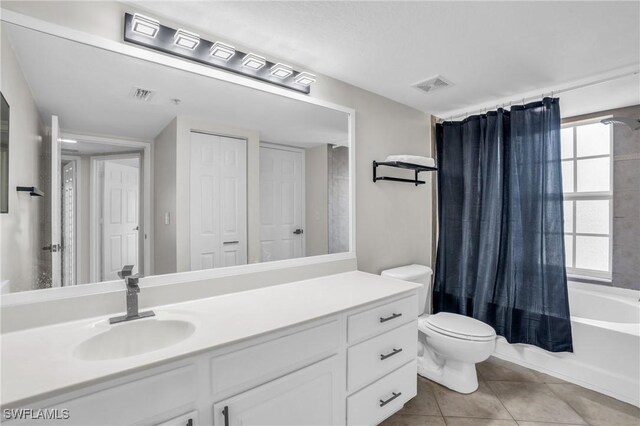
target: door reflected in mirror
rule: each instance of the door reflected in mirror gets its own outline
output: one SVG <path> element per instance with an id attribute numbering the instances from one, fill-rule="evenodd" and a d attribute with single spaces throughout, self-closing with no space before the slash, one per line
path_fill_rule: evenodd
<path id="1" fill-rule="evenodd" d="M 2 72 L 12 71 L 12 90 L 1 88 L 15 115 L 30 125 L 11 134 L 12 157 L 32 166 L 38 188 L 44 188 L 44 198 L 28 200 L 28 194 L 12 194 L 20 207 L 3 226 L 3 239 L 16 241 L 15 250 L 2 252 L 2 278 L 12 292 L 117 280 L 123 265 L 134 264 L 134 272 L 147 276 L 216 268 L 346 252 L 350 251 L 350 189 L 349 116 L 345 112 L 195 74 L 2 22 Z"/>

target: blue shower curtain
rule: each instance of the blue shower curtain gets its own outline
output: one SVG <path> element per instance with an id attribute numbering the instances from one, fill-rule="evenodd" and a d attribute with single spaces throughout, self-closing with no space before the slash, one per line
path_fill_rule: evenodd
<path id="1" fill-rule="evenodd" d="M 435 312 L 452 312 L 474 317 L 492 326 L 511 343 L 532 344 L 553 352 L 572 351 L 572 342 L 566 278 L 563 229 L 563 198 L 560 153 L 560 122 L 559 99 L 546 98 L 541 101 L 512 107 L 509 112 L 501 109 L 455 122 L 451 121 L 436 125 L 436 136 L 438 167 L 439 237 L 433 299 Z"/>

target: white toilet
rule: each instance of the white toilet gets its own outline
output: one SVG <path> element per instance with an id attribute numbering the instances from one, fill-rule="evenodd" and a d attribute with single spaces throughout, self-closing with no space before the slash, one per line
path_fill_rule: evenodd
<path id="1" fill-rule="evenodd" d="M 478 382 L 475 364 L 486 360 L 494 351 L 496 336 L 495 330 L 490 326 L 478 320 L 458 314 L 443 312 L 431 315 L 431 297 L 432 291 L 431 280 L 432 270 L 427 266 L 413 264 L 383 271 L 381 275 L 398 279 L 423 284 L 419 294 L 419 312 L 420 316 L 418 320 L 419 335 L 418 356 L 418 374 L 460 393 L 471 393 L 478 389 Z"/>

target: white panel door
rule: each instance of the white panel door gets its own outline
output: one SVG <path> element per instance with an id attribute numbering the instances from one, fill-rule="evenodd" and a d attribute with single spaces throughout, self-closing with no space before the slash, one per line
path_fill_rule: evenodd
<path id="1" fill-rule="evenodd" d="M 295 258 L 304 256 L 303 217 L 302 211 L 304 203 L 303 194 L 304 177 L 302 172 L 303 158 L 301 152 L 284 150 L 267 147 L 260 147 L 260 171 L 261 253 L 263 262 Z"/>
<path id="2" fill-rule="evenodd" d="M 246 140 L 226 137 L 220 137 L 220 194 L 221 198 L 220 231 L 222 240 L 221 257 L 221 266 L 233 266 L 247 263 L 247 211 L 246 188 Z"/>
<path id="3" fill-rule="evenodd" d="M 190 248 L 191 270 L 197 270 L 244 264 L 247 263 L 246 161 L 246 140 L 193 132 L 191 132 L 190 175 Z"/>
<path id="4" fill-rule="evenodd" d="M 139 168 L 118 163 L 114 161 L 104 161 L 103 220 L 102 280 L 118 279 L 117 272 L 121 270 L 124 265 L 134 265 L 133 274 L 137 273 L 138 267 L 139 195 Z"/>
<path id="5" fill-rule="evenodd" d="M 63 167 L 62 197 L 62 223 L 63 231 L 62 236 L 63 240 L 62 245 L 62 286 L 70 286 L 76 284 L 76 255 L 76 223 L 77 219 L 76 214 L 77 187 L 75 161 L 71 161 Z"/>
<path id="6" fill-rule="evenodd" d="M 49 189 L 50 193 L 51 225 L 51 241 L 50 245 L 52 268 L 51 266 L 52 278 L 52 287 L 60 287 L 62 283 L 62 276 L 61 235 L 61 197 L 61 166 L 60 162 L 61 158 L 61 148 L 59 140 L 60 136 L 59 122 L 57 116 L 52 116 L 50 141 L 51 157 L 51 185 Z"/>
<path id="7" fill-rule="evenodd" d="M 214 404 L 214 425 L 248 426 L 293 426 L 314 425 L 323 426 L 345 423 L 341 417 L 340 400 L 345 398 L 341 395 L 339 375 L 344 373 L 340 370 L 338 358 L 334 356 L 305 368 L 263 385 Z"/>

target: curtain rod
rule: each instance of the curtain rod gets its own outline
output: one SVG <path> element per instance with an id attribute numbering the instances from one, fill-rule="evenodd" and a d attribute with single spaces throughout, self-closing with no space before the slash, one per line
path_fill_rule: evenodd
<path id="1" fill-rule="evenodd" d="M 604 78 L 594 81 L 547 92 L 547 96 L 552 96 L 572 91 L 605 83 L 626 77 L 640 74 L 640 70 L 633 70 L 635 71 L 630 71 L 611 77 Z M 544 98 L 545 96 L 545 92 L 540 95 L 520 98 L 507 102 L 496 104 L 496 109 L 500 107 L 504 108 L 509 107 L 514 104 L 522 104 Z M 437 116 L 437 122 L 440 123 L 446 121 L 451 121 L 455 118 L 462 117 L 466 117 L 487 112 L 488 107 L 486 107 L 476 111 L 463 113 L 449 116 L 450 117 L 446 120 Z"/>

